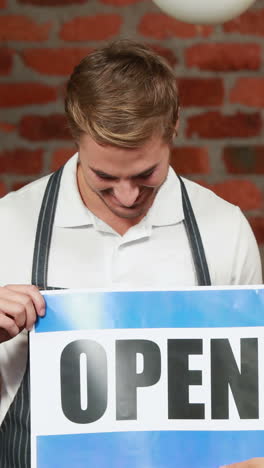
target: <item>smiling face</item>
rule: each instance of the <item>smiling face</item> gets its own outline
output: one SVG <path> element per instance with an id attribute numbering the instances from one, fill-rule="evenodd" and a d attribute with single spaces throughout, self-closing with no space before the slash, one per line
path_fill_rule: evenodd
<path id="1" fill-rule="evenodd" d="M 86 206 L 99 217 L 107 222 L 110 213 L 120 219 L 129 219 L 135 223 L 145 216 L 152 204 L 159 189 L 166 179 L 168 173 L 170 153 L 170 146 L 160 137 L 156 136 L 147 141 L 142 147 L 133 149 L 110 146 L 103 146 L 94 141 L 88 134 L 82 134 L 79 143 L 79 155 L 78 178 L 79 190 Z"/>

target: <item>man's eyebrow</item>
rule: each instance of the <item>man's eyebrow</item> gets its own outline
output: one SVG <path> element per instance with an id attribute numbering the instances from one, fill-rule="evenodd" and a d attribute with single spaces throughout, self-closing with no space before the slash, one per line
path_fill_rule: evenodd
<path id="1" fill-rule="evenodd" d="M 145 170 L 144 171 L 132 176 L 132 178 L 134 178 L 146 176 L 150 174 L 157 168 L 158 164 L 156 164 L 154 165 L 149 168 Z"/>
<path id="2" fill-rule="evenodd" d="M 89 167 L 96 175 L 105 177 L 109 178 L 116 179 L 119 177 L 111 175 L 104 172 L 98 169 L 94 168 L 93 168 L 89 166 Z"/>
<path id="3" fill-rule="evenodd" d="M 146 176 L 150 174 L 155 170 L 158 165 L 159 164 L 156 164 L 152 166 L 141 172 L 131 176 L 131 178 L 135 178 L 142 177 Z M 118 179 L 118 177 L 110 174 L 106 173 L 105 172 L 95 168 L 92 168 L 90 165 L 89 167 L 96 175 L 113 179 Z"/>

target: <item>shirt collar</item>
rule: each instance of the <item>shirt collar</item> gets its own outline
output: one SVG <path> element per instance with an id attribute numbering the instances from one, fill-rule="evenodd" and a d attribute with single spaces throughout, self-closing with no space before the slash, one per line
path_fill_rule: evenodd
<path id="1" fill-rule="evenodd" d="M 75 227 L 94 224 L 92 214 L 83 202 L 78 187 L 76 173 L 77 175 L 78 152 L 73 157 L 69 159 L 67 163 L 65 164 L 61 179 L 60 187 L 54 223 L 57 227 Z"/>
<path id="2" fill-rule="evenodd" d="M 156 196 L 153 205 L 149 211 L 148 216 L 150 223 L 154 226 L 159 226 L 170 225 L 175 224 L 180 222 L 184 219 L 184 215 L 182 203 L 182 198 L 180 182 L 177 176 L 172 168 L 170 166 L 168 173 L 167 179 L 161 187 Z"/>
<path id="3" fill-rule="evenodd" d="M 78 153 L 76 153 L 65 165 L 62 176 L 61 181 L 56 211 L 54 224 L 59 227 L 77 227 L 90 225 L 94 225 L 94 216 L 83 202 L 78 189 L 76 174 L 77 173 Z M 147 217 L 149 223 L 154 226 L 170 225 L 182 221 L 184 218 L 182 203 L 181 189 L 179 180 L 172 168 L 170 166 L 167 178 L 158 192 L 152 206 L 149 211 Z"/>

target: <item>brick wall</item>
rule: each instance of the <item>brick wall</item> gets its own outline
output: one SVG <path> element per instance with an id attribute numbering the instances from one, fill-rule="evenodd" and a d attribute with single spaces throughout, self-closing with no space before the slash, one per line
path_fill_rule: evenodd
<path id="1" fill-rule="evenodd" d="M 250 10 L 238 18 L 221 26 L 202 26 L 188 25 L 166 16 L 150 0 L 0 0 L 0 196 L 55 169 L 73 153 L 74 147 L 66 128 L 63 112 L 63 92 L 65 82 L 75 63 L 105 40 L 121 37 L 132 37 L 150 44 L 176 67 L 179 79 L 182 105 L 180 134 L 173 155 L 173 166 L 181 173 L 211 188 L 218 194 L 241 207 L 249 219 L 264 255 L 264 217 L 263 213 L 264 173 L 263 110 L 264 102 L 263 51 L 264 41 L 264 0 L 258 0 Z"/>

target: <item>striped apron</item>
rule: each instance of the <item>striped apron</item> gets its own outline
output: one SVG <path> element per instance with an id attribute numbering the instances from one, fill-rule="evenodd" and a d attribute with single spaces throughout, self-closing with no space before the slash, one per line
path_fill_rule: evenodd
<path id="1" fill-rule="evenodd" d="M 8 411 L 0 428 L 0 468 L 30 468 L 30 413 L 29 390 L 29 359 L 28 359 L 25 373 L 17 393 Z M 61 176 L 63 169 L 62 167 L 50 177 L 45 191 L 38 220 L 33 259 L 32 274 L 32 283 L 42 290 L 59 289 L 47 286 L 48 264 L 52 233 Z M 196 272 L 198 285 L 203 286 L 210 286 L 211 283 L 209 271 L 201 238 L 197 224 L 185 186 L 181 178 L 179 177 L 182 195 L 184 215 L 184 222 Z"/>

